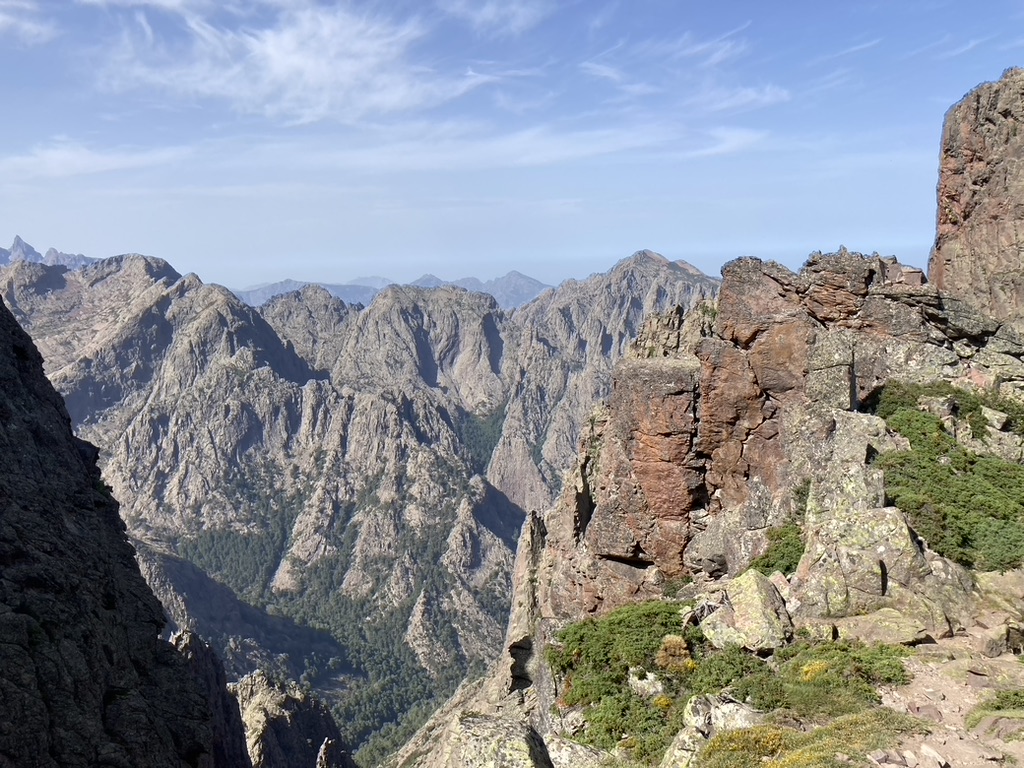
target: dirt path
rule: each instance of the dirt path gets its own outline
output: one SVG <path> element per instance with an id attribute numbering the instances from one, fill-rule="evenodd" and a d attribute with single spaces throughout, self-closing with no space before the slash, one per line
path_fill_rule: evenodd
<path id="1" fill-rule="evenodd" d="M 931 734 L 907 738 L 897 749 L 871 754 L 871 758 L 879 765 L 913 768 L 969 768 L 1024 764 L 1024 719 L 988 717 L 971 730 L 966 729 L 965 719 L 980 702 L 999 689 L 1024 686 L 1024 665 L 1018 657 L 1009 652 L 987 659 L 979 650 L 985 628 L 973 628 L 970 636 L 960 636 L 917 647 L 914 655 L 907 660 L 907 667 L 915 677 L 909 685 L 882 690 L 883 704 L 895 710 L 917 716 L 933 724 Z"/>

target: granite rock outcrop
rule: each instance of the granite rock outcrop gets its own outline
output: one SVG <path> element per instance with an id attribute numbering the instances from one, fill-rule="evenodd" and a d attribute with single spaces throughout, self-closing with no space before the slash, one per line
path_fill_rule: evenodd
<path id="1" fill-rule="evenodd" d="M 231 691 L 237 699 L 245 726 L 245 737 L 254 768 L 356 768 L 356 764 L 342 746 L 340 733 L 330 713 L 324 704 L 293 683 L 276 681 L 261 672 L 256 672 L 231 685 Z"/>
<path id="2" fill-rule="evenodd" d="M 924 285 L 920 272 L 886 259 L 843 252 L 812 256 L 799 275 L 774 264 L 745 259 L 726 264 L 718 307 L 681 319 L 678 313 L 652 320 L 629 359 L 620 364 L 607 410 L 595 414 L 571 486 L 546 520 L 549 575 L 541 580 L 540 598 L 552 615 L 576 619 L 639 599 L 661 596 L 665 584 L 695 575 L 707 578 L 739 574 L 766 548 L 766 530 L 796 515 L 795 487 L 809 487 L 807 530 L 815 555 L 797 574 L 794 588 L 804 612 L 845 613 L 883 607 L 907 584 L 936 580 L 928 592 L 945 606 L 933 618 L 941 624 L 964 587 L 958 571 L 921 553 L 908 530 L 901 538 L 881 523 L 885 505 L 880 472 L 869 464 L 870 457 L 895 446 L 880 420 L 864 411 L 889 379 L 997 386 L 1010 393 L 1024 382 L 1021 339 L 1011 329 Z M 878 528 L 871 535 L 893 548 L 885 596 L 878 585 L 857 582 L 878 569 L 877 561 L 867 571 L 835 547 L 850 533 L 832 530 L 837 522 Z"/>
<path id="3" fill-rule="evenodd" d="M 995 319 L 1020 323 L 1024 310 L 1024 237 L 1021 226 L 1024 216 L 1024 70 L 1015 67 L 1004 72 L 1000 80 L 974 89 L 947 112 L 942 135 L 938 192 L 937 236 L 929 263 L 929 279 L 947 295 L 968 301 Z"/>

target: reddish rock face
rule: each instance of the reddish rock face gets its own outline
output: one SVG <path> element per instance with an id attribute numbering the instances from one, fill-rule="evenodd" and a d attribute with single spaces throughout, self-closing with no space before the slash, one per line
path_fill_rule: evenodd
<path id="1" fill-rule="evenodd" d="M 1023 348 L 1017 335 L 924 284 L 922 272 L 876 256 L 867 257 L 842 251 L 833 255 L 814 254 L 798 275 L 774 263 L 742 258 L 725 266 L 717 310 L 697 308 L 683 321 L 680 312 L 651 319 L 634 348 L 634 355 L 617 366 L 613 396 L 584 439 L 581 460 L 560 504 L 546 516 L 547 534 L 539 569 L 541 614 L 570 620 L 664 593 L 667 584 L 696 573 L 712 577 L 742 572 L 766 548 L 766 530 L 795 513 L 793 488 L 806 481 L 841 490 L 843 478 L 824 478 L 840 461 L 866 464 L 868 450 L 851 459 L 836 427 L 838 413 L 861 410 L 888 379 L 971 382 L 1003 380 L 1005 386 L 1024 379 Z"/>
<path id="2" fill-rule="evenodd" d="M 937 238 L 929 263 L 929 279 L 943 292 L 970 302 L 983 312 L 1000 320 L 1021 321 L 1024 311 L 1024 194 L 1024 69 L 1008 69 L 998 82 L 982 85 L 968 94 L 946 114 L 942 138 L 938 190 Z"/>

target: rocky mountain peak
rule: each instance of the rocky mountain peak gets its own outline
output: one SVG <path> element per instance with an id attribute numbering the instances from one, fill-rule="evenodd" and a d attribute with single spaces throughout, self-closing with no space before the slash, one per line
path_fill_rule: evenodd
<path id="1" fill-rule="evenodd" d="M 947 112 L 942 133 L 938 190 L 937 235 L 929 262 L 929 277 L 945 294 L 968 301 L 985 313 L 1000 320 L 1010 320 L 1020 325 L 1024 310 L 1024 263 L 1019 256 L 1024 247 L 1021 223 L 1024 218 L 1024 175 L 1020 170 L 1024 162 L 1024 69 L 1007 69 L 999 81 L 978 86 Z"/>
<path id="2" fill-rule="evenodd" d="M 491 657 L 500 642 L 516 536 L 526 508 L 545 508 L 557 494 L 593 403 L 610 391 L 610 366 L 625 353 L 647 313 L 694 303 L 715 293 L 718 281 L 683 273 L 664 260 L 650 260 L 647 270 L 601 274 L 552 289 L 514 312 L 504 311 L 491 296 L 454 287 L 389 286 L 366 308 L 352 307 L 315 286 L 276 297 L 256 310 L 227 291 L 147 257 L 128 255 L 77 270 L 22 264 L 4 267 L 0 283 L 37 339 L 80 431 L 102 446 L 107 481 L 126 502 L 124 512 L 147 572 L 179 627 L 199 631 L 222 652 L 235 676 L 266 664 L 310 679 L 346 716 L 340 721 L 346 742 L 355 744 L 423 702 L 424 691 L 448 691 L 469 666 Z"/>
<path id="3" fill-rule="evenodd" d="M 42 261 L 42 257 L 37 250 L 27 243 L 19 236 L 15 234 L 9 253 L 12 260 Z"/>
<path id="4" fill-rule="evenodd" d="M 96 261 L 81 254 L 70 254 L 61 252 L 52 247 L 48 249 L 44 255 L 40 255 L 38 251 L 20 237 L 16 235 L 10 249 L 0 248 L 0 264 L 6 264 L 21 261 L 41 263 L 49 265 L 61 265 L 72 269 L 76 269 Z"/>

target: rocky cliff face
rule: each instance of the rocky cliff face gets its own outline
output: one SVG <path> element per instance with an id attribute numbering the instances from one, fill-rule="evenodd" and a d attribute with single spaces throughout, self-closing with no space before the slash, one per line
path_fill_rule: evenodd
<path id="1" fill-rule="evenodd" d="M 641 251 L 603 275 L 596 275 L 585 281 L 569 281 L 513 313 L 515 349 L 507 366 L 511 391 L 504 427 L 488 468 L 488 479 L 524 510 L 546 510 L 558 496 L 564 471 L 573 463 L 580 435 L 594 405 L 611 392 L 611 365 L 624 354 L 641 329 L 646 316 L 678 306 L 687 310 L 706 297 L 715 295 L 718 283 L 684 262 L 672 262 L 650 251 Z"/>
<path id="2" fill-rule="evenodd" d="M 387 287 L 366 309 L 352 308 L 315 286 L 275 298 L 258 311 L 239 302 L 230 292 L 175 273 L 164 261 L 138 256 L 117 257 L 76 271 L 19 261 L 0 274 L 3 296 L 24 326 L 36 336 L 80 433 L 102 446 L 106 479 L 126 502 L 121 512 L 140 545 L 144 567 L 179 626 L 211 630 L 232 671 L 244 672 L 288 649 L 289 659 L 273 666 L 300 672 L 333 695 L 348 720 L 345 737 L 361 740 L 375 728 L 459 681 L 465 668 L 490 658 L 500 644 L 516 538 L 526 506 L 548 504 L 573 457 L 582 417 L 609 388 L 611 365 L 635 335 L 645 312 L 694 303 L 718 286 L 684 266 L 643 251 L 606 274 L 568 284 L 509 316 L 490 297 L 454 288 Z M 181 560 L 188 560 L 251 604 L 330 631 L 334 641 L 296 659 L 295 633 L 235 606 L 221 617 L 204 602 L 231 603 L 221 591 L 194 590 Z"/>
<path id="3" fill-rule="evenodd" d="M 907 533 L 889 565 L 852 563 L 833 527 L 839 518 L 870 529 L 886 515 L 880 474 L 867 461 L 892 446 L 881 419 L 864 412 L 881 387 L 892 379 L 997 386 L 1011 392 L 1024 383 L 1024 348 L 1015 332 L 924 285 L 920 272 L 883 259 L 842 252 L 811 257 L 801 274 L 748 258 L 727 264 L 717 309 L 692 314 L 688 327 L 675 316 L 653 320 L 630 359 L 620 363 L 608 409 L 595 417 L 572 485 L 546 521 L 547 576 L 540 579 L 542 614 L 576 619 L 639 599 L 661 596 L 666 584 L 696 575 L 707 579 L 739 574 L 766 548 L 766 531 L 795 515 L 794 488 L 809 487 L 809 554 L 793 585 L 804 613 L 822 615 L 868 612 L 898 600 L 935 600 L 934 619 L 945 631 L 963 585 L 955 570 L 916 551 Z M 875 574 L 883 566 L 893 577 L 888 588 L 854 583 L 863 567 Z M 863 534 L 894 542 L 894 533 L 880 530 Z"/>
<path id="4" fill-rule="evenodd" d="M 1024 267 L 1021 257 L 1024 240 L 1020 230 L 1024 214 L 1024 69 L 1009 69 L 999 81 L 977 87 L 947 113 L 942 136 L 938 196 L 938 232 L 929 264 L 929 279 L 946 294 L 969 301 L 986 314 L 1001 320 L 1012 319 L 1019 324 L 1024 306 Z"/>
<path id="5" fill-rule="evenodd" d="M 100 478 L 94 447 L 73 437 L 63 402 L 44 377 L 40 354 L 7 310 L 0 307 L 0 563 L 0 694 L 4 712 L 0 722 L 0 764 L 14 766 L 214 766 L 243 765 L 221 740 L 209 704 L 182 657 L 158 636 L 163 625 L 162 610 L 140 575 L 113 497 Z"/>

